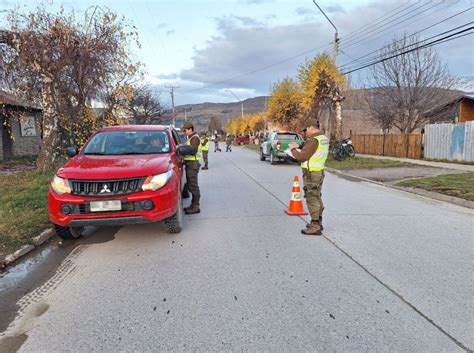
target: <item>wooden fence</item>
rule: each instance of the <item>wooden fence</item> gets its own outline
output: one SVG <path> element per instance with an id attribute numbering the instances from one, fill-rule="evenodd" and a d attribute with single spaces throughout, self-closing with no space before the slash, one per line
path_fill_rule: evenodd
<path id="1" fill-rule="evenodd" d="M 421 159 L 422 155 L 422 135 L 418 134 L 388 134 L 384 135 L 352 135 L 351 137 L 356 153 L 377 155 L 384 156 L 398 157 L 416 159 Z"/>

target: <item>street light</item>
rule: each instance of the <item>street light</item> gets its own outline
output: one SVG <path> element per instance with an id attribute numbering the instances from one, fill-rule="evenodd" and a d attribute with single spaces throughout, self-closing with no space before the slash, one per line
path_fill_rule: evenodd
<path id="1" fill-rule="evenodd" d="M 336 133 L 335 134 L 337 139 L 342 139 L 342 110 L 341 103 L 342 99 L 340 94 L 338 86 L 337 91 L 338 96 L 335 102 Z M 338 30 L 334 24 L 325 13 L 321 7 L 316 3 L 316 0 L 313 0 L 313 2 L 325 17 L 335 30 L 335 34 L 333 48 L 333 62 L 335 67 L 336 64 L 338 49 L 339 40 L 338 35 Z"/>
<path id="2" fill-rule="evenodd" d="M 224 90 L 224 91 L 229 93 L 233 95 L 237 100 L 241 102 L 241 113 L 242 119 L 244 114 L 243 105 L 243 101 L 240 100 L 231 90 L 227 89 Z"/>

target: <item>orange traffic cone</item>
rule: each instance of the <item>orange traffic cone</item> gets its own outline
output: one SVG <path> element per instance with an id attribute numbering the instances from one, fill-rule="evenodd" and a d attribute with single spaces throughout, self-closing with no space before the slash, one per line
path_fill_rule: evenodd
<path id="1" fill-rule="evenodd" d="M 301 197 L 301 193 L 297 175 L 294 178 L 294 182 L 293 184 L 291 197 L 288 210 L 284 211 L 289 215 L 306 215 L 309 213 L 305 212 L 304 213 L 303 203 Z"/>

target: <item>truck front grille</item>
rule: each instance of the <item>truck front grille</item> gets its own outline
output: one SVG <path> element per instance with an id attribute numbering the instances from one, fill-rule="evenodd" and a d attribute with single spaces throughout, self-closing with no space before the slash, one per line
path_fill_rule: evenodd
<path id="1" fill-rule="evenodd" d="M 134 178 L 132 179 L 97 180 L 71 180 L 72 194 L 84 196 L 104 196 L 104 197 L 134 193 L 140 191 L 144 181 L 144 178 Z"/>

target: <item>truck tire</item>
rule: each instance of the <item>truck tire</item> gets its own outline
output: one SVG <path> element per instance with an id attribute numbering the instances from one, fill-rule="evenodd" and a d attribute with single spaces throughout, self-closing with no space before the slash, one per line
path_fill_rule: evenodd
<path id="1" fill-rule="evenodd" d="M 277 164 L 277 160 L 276 162 L 273 152 L 273 151 L 270 151 L 270 161 L 271 165 L 275 165 Z"/>
<path id="2" fill-rule="evenodd" d="M 260 161 L 265 161 L 266 159 L 266 158 L 263 152 L 263 149 L 260 149 Z"/>
<path id="3" fill-rule="evenodd" d="M 61 239 L 66 240 L 71 240 L 78 239 L 83 236 L 84 227 L 65 227 L 58 225 L 54 224 L 54 228 L 56 235 L 58 235 Z"/>
<path id="4" fill-rule="evenodd" d="M 178 202 L 178 208 L 176 212 L 173 216 L 169 218 L 164 221 L 164 226 L 167 232 L 173 234 L 175 234 L 180 233 L 183 227 L 183 209 L 182 198 L 180 194 Z"/>

